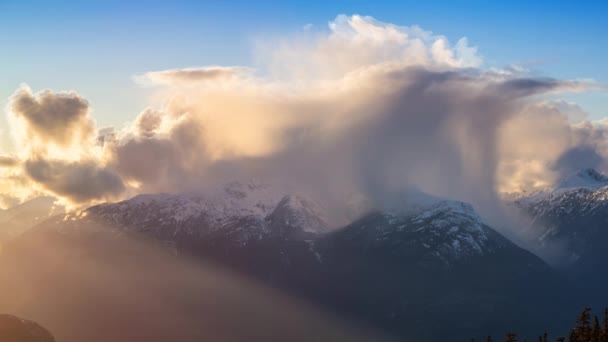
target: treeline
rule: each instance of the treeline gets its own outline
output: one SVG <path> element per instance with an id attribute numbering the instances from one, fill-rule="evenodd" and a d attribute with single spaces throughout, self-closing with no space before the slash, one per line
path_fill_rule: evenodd
<path id="1" fill-rule="evenodd" d="M 608 342 L 608 308 L 605 308 L 601 322 L 597 315 L 593 315 L 593 320 L 591 308 L 584 308 L 576 321 L 576 326 L 570 330 L 569 336 L 557 336 L 554 341 L 552 338 L 551 341 L 564 342 Z M 505 342 L 519 342 L 517 334 L 513 332 L 506 333 L 504 338 Z M 539 342 L 547 342 L 551 340 L 547 332 L 537 338 Z M 495 342 L 496 340 L 492 336 L 488 336 L 485 342 Z M 473 342 L 476 340 L 472 339 L 470 340 Z M 523 342 L 527 342 L 525 339 Z"/>

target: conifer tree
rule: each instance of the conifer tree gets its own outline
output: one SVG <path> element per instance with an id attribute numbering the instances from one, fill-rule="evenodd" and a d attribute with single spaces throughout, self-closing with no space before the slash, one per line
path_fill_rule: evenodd
<path id="1" fill-rule="evenodd" d="M 575 341 L 585 342 L 589 342 L 591 339 L 592 331 L 590 323 L 590 314 L 591 308 L 587 307 L 583 309 L 577 321 L 577 327 L 575 333 Z"/>
<path id="2" fill-rule="evenodd" d="M 515 333 L 509 332 L 505 334 L 505 341 L 508 342 L 517 342 L 517 335 Z"/>
<path id="3" fill-rule="evenodd" d="M 598 317 L 596 316 L 594 316 L 594 324 L 592 330 L 591 338 L 591 342 L 601 342 L 602 333 Z"/>
<path id="4" fill-rule="evenodd" d="M 604 342 L 608 342 L 608 308 L 605 308 L 604 313 L 603 320 L 603 324 L 601 341 Z"/>
<path id="5" fill-rule="evenodd" d="M 572 329 L 568 338 L 568 342 L 578 342 L 577 333 L 575 329 Z"/>

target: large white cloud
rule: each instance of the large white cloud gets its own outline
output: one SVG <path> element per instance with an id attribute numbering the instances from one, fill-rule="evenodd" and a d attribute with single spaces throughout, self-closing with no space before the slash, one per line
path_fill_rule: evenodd
<path id="1" fill-rule="evenodd" d="M 375 65 L 421 66 L 454 67 L 479 67 L 483 61 L 477 53 L 477 48 L 469 46 L 467 38 L 463 37 L 452 48 L 446 37 L 422 29 L 416 26 L 399 26 L 378 21 L 371 17 L 356 15 L 350 16 L 340 15 L 329 23 L 329 32 L 324 31 L 301 36 L 270 40 L 260 39 L 258 43 L 257 57 L 259 64 L 277 77 L 286 77 L 297 78 L 301 81 L 340 77 L 347 73 Z"/>
<path id="2" fill-rule="evenodd" d="M 585 121 L 580 109 L 573 104 L 546 100 L 544 94 L 585 89 L 587 82 L 530 77 L 524 71 L 481 69 L 482 59 L 464 37 L 452 46 L 445 37 L 416 27 L 395 26 L 357 15 L 336 17 L 327 30 L 311 30 L 283 39 L 258 40 L 256 49 L 258 71 L 240 67 L 201 67 L 148 72 L 135 78 L 147 85 L 156 85 L 154 103 L 165 103 L 161 108 L 146 108 L 124 130 L 95 130 L 86 100 L 74 93 L 33 93 L 27 87 L 17 92 L 8 108 L 15 122 L 23 128 L 22 146 L 35 145 L 28 137 L 38 131 L 35 151 L 19 154 L 20 161 L 9 168 L 37 185 L 38 191 L 47 191 L 68 201 L 83 203 L 146 192 L 169 191 L 189 191 L 237 178 L 261 178 L 305 191 L 338 207 L 345 202 L 345 193 L 359 192 L 378 205 L 390 205 L 392 191 L 413 186 L 432 193 L 469 201 L 490 210 L 497 200 L 497 189 L 510 191 L 551 182 L 561 171 L 558 166 L 570 160 L 593 160 L 585 156 L 606 157 L 608 149 L 603 142 L 604 126 Z M 59 152 L 45 149 L 47 141 L 55 145 Z M 576 155 L 582 150 L 586 155 L 564 158 L 564 154 Z"/>

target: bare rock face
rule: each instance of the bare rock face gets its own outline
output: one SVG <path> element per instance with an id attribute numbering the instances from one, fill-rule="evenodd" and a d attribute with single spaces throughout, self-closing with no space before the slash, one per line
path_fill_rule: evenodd
<path id="1" fill-rule="evenodd" d="M 13 342 L 55 342 L 54 337 L 46 329 L 34 322 L 16 317 L 16 316 L 5 314 L 0 314 L 0 341 Z"/>

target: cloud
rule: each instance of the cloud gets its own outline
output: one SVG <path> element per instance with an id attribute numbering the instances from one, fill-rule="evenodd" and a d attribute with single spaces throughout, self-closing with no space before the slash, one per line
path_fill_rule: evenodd
<path id="1" fill-rule="evenodd" d="M 95 162 L 87 161 L 80 161 L 76 163 L 71 163 L 58 160 L 39 160 L 27 160 L 24 167 L 26 175 L 32 180 L 55 195 L 61 197 L 65 197 L 76 203 L 117 198 L 125 189 L 121 179 L 116 173 L 107 168 L 100 168 Z"/>
<path id="2" fill-rule="evenodd" d="M 407 27 L 383 23 L 367 16 L 338 16 L 325 31 L 310 27 L 300 34 L 282 39 L 257 40 L 258 71 L 240 67 L 202 67 L 150 72 L 136 78 L 140 81 L 164 85 L 154 91 L 152 102 L 164 105 L 143 110 L 130 124 L 121 129 L 95 129 L 86 101 L 77 94 L 45 91 L 35 95 L 26 87 L 14 94 L 9 110 L 23 127 L 22 142 L 25 146 L 37 145 L 36 151 L 19 154 L 24 166 L 22 175 L 37 187 L 72 202 L 84 203 L 148 192 L 192 191 L 235 179 L 260 178 L 327 202 L 338 212 L 347 212 L 346 200 L 351 194 L 361 195 L 378 207 L 391 206 L 396 191 L 413 187 L 437 195 L 468 201 L 490 216 L 498 207 L 498 192 L 548 184 L 558 175 L 554 165 L 566 151 L 590 145 L 602 159 L 608 155 L 602 125 L 582 120 L 575 124 L 570 119 L 580 114 L 576 105 L 547 100 L 547 94 L 588 89 L 590 82 L 533 77 L 522 70 L 484 70 L 477 50 L 463 37 L 452 46 L 445 37 L 415 26 Z M 59 145 L 59 151 L 47 150 L 48 143 Z M 38 117 L 54 122 L 47 127 Z M 34 144 L 29 137 L 39 136 Z M 22 102 L 34 105 L 15 105 Z"/>
<path id="3" fill-rule="evenodd" d="M 561 154 L 553 166 L 561 175 L 566 176 L 575 172 L 583 168 L 590 168 L 599 169 L 604 161 L 604 159 L 598 152 L 594 146 L 584 145 L 571 147 Z"/>
<path id="4" fill-rule="evenodd" d="M 499 85 L 500 89 L 497 91 L 511 92 L 516 96 L 529 96 L 537 94 L 543 94 L 551 92 L 580 92 L 595 89 L 596 85 L 592 82 L 571 80 L 566 81 L 549 78 L 540 78 L 518 77 L 519 78 L 510 79 Z"/>
<path id="5" fill-rule="evenodd" d="M 301 81 L 341 77 L 350 72 L 378 64 L 408 66 L 432 66 L 450 68 L 479 67 L 483 60 L 477 53 L 477 48 L 468 46 L 468 40 L 463 36 L 452 49 L 446 37 L 422 29 L 416 26 L 400 26 L 381 22 L 369 16 L 354 15 L 352 16 L 340 15 L 328 24 L 329 32 L 320 32 L 316 35 L 307 30 L 304 35 L 282 39 L 259 39 L 257 43 L 257 59 L 262 69 L 267 70 L 276 78 L 297 78 Z"/>
<path id="6" fill-rule="evenodd" d="M 211 81 L 229 81 L 249 73 L 250 69 L 242 67 L 205 66 L 207 67 L 196 67 L 149 72 L 135 77 L 135 81 L 142 85 L 147 85 L 162 84 L 166 85 L 187 83 L 192 84 L 198 84 Z"/>
<path id="7" fill-rule="evenodd" d="M 88 140 L 94 132 L 94 123 L 89 113 L 89 102 L 74 92 L 65 92 L 57 93 L 47 90 L 34 94 L 28 86 L 23 86 L 12 95 L 9 100 L 8 113 L 20 122 L 21 129 L 16 132 L 17 137 L 22 146 L 33 147 L 43 146 L 47 144 L 53 144 L 63 147 L 81 143 Z"/>
<path id="8" fill-rule="evenodd" d="M 588 113 L 576 103 L 562 100 L 551 100 L 543 103 L 546 107 L 559 112 L 563 115 L 565 115 L 570 123 L 580 123 L 588 119 Z"/>
<path id="9" fill-rule="evenodd" d="M 23 85 L 10 97 L 7 109 L 10 127 L 19 148 L 15 156 L 3 156 L 0 160 L 1 165 L 11 167 L 8 171 L 4 171 L 3 177 L 11 177 L 13 185 L 2 184 L 3 188 L 9 191 L 15 197 L 26 199 L 33 196 L 47 194 L 62 198 L 67 202 L 74 204 L 117 198 L 125 189 L 120 176 L 106 167 L 101 153 L 103 148 L 96 145 L 97 130 L 93 119 L 89 112 L 89 102 L 76 92 L 54 92 L 50 90 L 44 90 L 34 94 L 28 86 Z"/>
<path id="10" fill-rule="evenodd" d="M 0 155 L 0 168 L 5 167 L 12 167 L 17 165 L 18 163 L 19 165 L 19 160 L 16 156 L 10 155 Z"/>
<path id="11" fill-rule="evenodd" d="M 606 161 L 608 157 L 608 126 L 600 121 L 579 120 L 587 115 L 580 107 L 572 103 L 557 100 L 528 103 L 522 110 L 515 113 L 512 118 L 506 122 L 500 131 L 499 144 L 499 184 L 498 189 L 502 191 L 519 191 L 550 186 L 561 177 L 578 169 L 592 167 L 604 172 L 608 171 Z"/>
<path id="12" fill-rule="evenodd" d="M 135 124 L 137 133 L 141 136 L 148 137 L 153 136 L 158 130 L 162 122 L 162 113 L 158 111 L 148 108 L 141 113 L 136 119 Z"/>
<path id="13" fill-rule="evenodd" d="M 346 209 L 337 207 L 349 192 L 361 193 L 378 206 L 389 206 L 394 192 L 399 189 L 415 187 L 431 193 L 472 202 L 480 206 L 497 206 L 497 189 L 501 183 L 509 181 L 513 171 L 500 166 L 505 163 L 521 168 L 527 159 L 534 160 L 537 156 L 534 150 L 528 157 L 526 147 L 537 143 L 519 135 L 520 123 L 532 132 L 547 124 L 546 117 L 553 115 L 551 109 L 530 104 L 530 98 L 562 87 L 562 80 L 527 78 L 521 75 L 497 77 L 490 73 L 461 69 L 381 64 L 329 81 L 325 79 L 303 86 L 296 80 L 259 78 L 221 88 L 198 87 L 170 89 L 166 95 L 167 106 L 156 112 L 144 111 L 135 121 L 134 127 L 117 142 L 110 163 L 124 176 L 141 186 L 138 191 L 185 191 L 235 179 L 259 178 L 289 186 L 335 204 L 337 213 Z M 506 141 L 517 140 L 522 142 L 522 147 L 505 144 L 498 138 L 513 119 L 516 124 Z M 556 129 L 547 133 L 562 142 L 557 129 L 561 125 L 569 129 L 563 115 L 555 109 Z M 154 129 L 141 129 L 151 116 Z M 542 112 L 536 121 L 530 119 L 530 112 Z M 542 172 L 552 173 L 548 160 Z M 526 171 L 520 175 L 522 179 L 530 178 L 530 172 Z M 560 150 L 548 155 L 556 158 Z"/>

